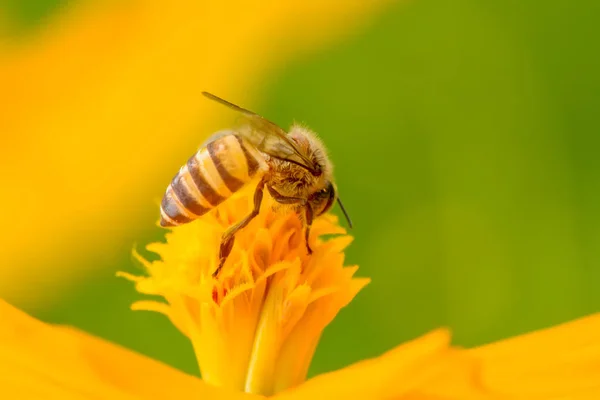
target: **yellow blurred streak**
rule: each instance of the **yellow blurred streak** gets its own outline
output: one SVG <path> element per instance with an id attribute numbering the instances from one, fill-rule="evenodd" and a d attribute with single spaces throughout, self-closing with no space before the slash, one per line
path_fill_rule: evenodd
<path id="1" fill-rule="evenodd" d="M 0 131 L 3 135 L 0 150 L 0 176 L 3 189 L 0 201 L 4 224 L 0 237 L 0 297 L 32 301 L 32 296 L 51 295 L 43 290 L 25 290 L 27 284 L 34 280 L 56 290 L 58 283 L 85 273 L 87 269 L 71 270 L 68 258 L 84 252 L 104 253 L 128 231 L 139 225 L 141 209 L 158 196 L 178 166 L 201 140 L 219 126 L 214 105 L 200 99 L 200 90 L 208 90 L 243 104 L 248 104 L 260 81 L 290 60 L 355 31 L 392 0 L 364 1 L 333 0 L 325 1 L 296 1 L 279 2 L 221 1 L 179 1 L 169 2 L 135 1 L 95 3 L 84 2 L 59 14 L 34 36 L 0 44 Z"/>

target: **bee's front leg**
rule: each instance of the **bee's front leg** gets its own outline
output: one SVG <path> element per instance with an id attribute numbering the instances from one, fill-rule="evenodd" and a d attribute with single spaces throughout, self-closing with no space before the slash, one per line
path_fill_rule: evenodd
<path id="1" fill-rule="evenodd" d="M 307 226 L 306 225 L 305 236 L 305 240 L 307 248 L 308 254 L 312 254 L 312 250 L 309 243 L 309 239 L 310 231 L 313 220 L 313 210 L 311 205 L 308 201 L 304 206 L 306 222 Z"/>
<path id="2" fill-rule="evenodd" d="M 306 198 L 292 197 L 288 197 L 282 195 L 270 186 L 267 187 L 272 197 L 280 204 L 299 204 L 300 210 L 304 210 L 305 221 L 306 223 L 305 238 L 308 254 L 312 254 L 312 250 L 309 243 L 309 236 L 311 227 L 313 220 L 313 210 L 311 205 Z"/>

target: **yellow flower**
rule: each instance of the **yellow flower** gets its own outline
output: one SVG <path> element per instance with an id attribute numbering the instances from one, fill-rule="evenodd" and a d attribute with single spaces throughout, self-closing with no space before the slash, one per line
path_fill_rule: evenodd
<path id="1" fill-rule="evenodd" d="M 204 380 L 186 375 L 162 364 L 70 328 L 47 326 L 0 301 L 0 394 L 2 398 L 35 399 L 261 399 L 267 397 L 278 400 L 351 399 L 458 400 L 481 399 L 600 399 L 600 314 L 556 327 L 470 350 L 451 347 L 449 331 L 440 329 L 398 347 L 381 356 L 305 381 L 306 371 L 322 330 L 342 307 L 347 304 L 368 280 L 352 278 L 356 267 L 343 267 L 343 249 L 350 241 L 333 217 L 325 216 L 316 220 L 310 243 L 315 253 L 307 255 L 299 221 L 292 212 L 272 211 L 273 201 L 267 197 L 258 217 L 239 233 L 233 251 L 217 279 L 211 277 L 217 263 L 216 251 L 222 230 L 249 212 L 251 206 L 248 188 L 196 222 L 176 228 L 168 234 L 166 243 L 150 245 L 149 249 L 161 255 L 161 260 L 146 264 L 148 277 L 125 276 L 135 281 L 139 292 L 163 296 L 167 302 L 143 301 L 134 304 L 134 308 L 163 312 L 192 341 Z"/>
<path id="2" fill-rule="evenodd" d="M 132 308 L 162 312 L 192 341 L 203 378 L 206 382 L 243 391 L 269 395 L 299 384 L 305 380 L 309 365 L 323 329 L 369 280 L 352 277 L 358 267 L 343 267 L 344 249 L 352 240 L 330 214 L 315 220 L 311 233 L 312 255 L 307 254 L 301 221 L 293 211 L 280 211 L 270 196 L 265 195 L 259 215 L 245 228 L 238 232 L 233 250 L 217 279 L 211 277 L 219 262 L 217 251 L 223 232 L 234 223 L 244 218 L 252 210 L 254 183 L 250 185 L 207 215 L 192 223 L 174 228 L 172 233 L 168 234 L 166 243 L 154 243 L 147 248 L 159 254 L 162 259 L 151 263 L 142 260 L 150 277 L 125 276 L 137 282 L 137 289 L 144 294 L 163 296 L 167 303 L 140 300 Z M 318 237 L 336 234 L 335 238 L 324 241 Z"/>
<path id="3" fill-rule="evenodd" d="M 155 207 L 151 198 L 159 196 L 179 161 L 209 133 L 220 127 L 219 117 L 200 95 L 202 90 L 212 91 L 242 104 L 252 105 L 251 99 L 272 71 L 300 56 L 354 30 L 379 12 L 390 0 L 364 1 L 328 0 L 289 0 L 276 2 L 175 0 L 167 2 L 129 0 L 125 1 L 80 1 L 66 7 L 29 35 L 10 41 L 8 37 L 0 37 L 0 127 L 2 133 L 0 181 L 13 195 L 0 196 L 0 209 L 9 210 L 17 222 L 0 232 L 0 255 L 4 264 L 0 269 L 0 296 L 30 302 L 32 297 L 61 293 L 56 288 L 90 269 L 69 268 L 81 254 L 104 254 Z M 46 282 L 53 290 L 26 291 L 14 282 L 32 282 Z M 36 242 L 36 252 L 27 251 Z"/>
<path id="4" fill-rule="evenodd" d="M 559 399 L 579 400 L 600 398 L 600 313 L 567 324 L 471 350 L 462 350 L 450 347 L 448 331 L 439 330 L 402 345 L 376 358 L 360 362 L 344 369 L 315 377 L 297 387 L 273 396 L 275 400 L 356 399 L 449 400 L 492 399 L 546 400 Z M 160 363 L 74 329 L 47 325 L 0 301 L 0 395 L 4 398 L 17 399 L 72 400 L 102 399 L 260 399 L 264 397 L 236 392 L 226 388 L 217 388 Z"/>

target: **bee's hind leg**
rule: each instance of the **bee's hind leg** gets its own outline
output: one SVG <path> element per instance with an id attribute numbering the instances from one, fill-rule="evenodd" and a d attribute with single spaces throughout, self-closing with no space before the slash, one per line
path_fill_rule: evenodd
<path id="1" fill-rule="evenodd" d="M 243 228 L 248 225 L 249 222 L 258 215 L 263 196 L 263 191 L 265 183 L 262 179 L 257 186 L 254 195 L 254 206 L 252 211 L 243 219 L 226 230 L 222 237 L 219 252 L 219 265 L 212 275 L 215 279 L 217 277 L 229 255 L 233 247 L 236 233 Z"/>

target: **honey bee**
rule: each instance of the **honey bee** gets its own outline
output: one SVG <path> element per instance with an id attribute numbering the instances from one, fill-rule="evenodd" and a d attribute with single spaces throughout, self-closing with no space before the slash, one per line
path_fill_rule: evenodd
<path id="1" fill-rule="evenodd" d="M 224 232 L 219 249 L 219 264 L 212 276 L 217 276 L 233 247 L 235 234 L 246 226 L 259 213 L 265 187 L 276 202 L 294 207 L 303 222 L 308 254 L 312 253 L 308 240 L 313 219 L 329 210 L 336 200 L 351 228 L 352 223 L 338 196 L 332 173 L 332 166 L 323 144 L 311 130 L 294 124 L 288 132 L 267 119 L 207 92 L 202 93 L 206 97 L 239 112 L 244 118 L 244 123 L 236 129 L 220 131 L 211 136 L 178 172 L 169 185 L 163 197 L 160 209 L 161 217 L 160 225 L 164 227 L 175 226 L 191 222 L 216 207 L 255 178 L 261 177 L 254 193 L 254 208 L 249 214 Z"/>

